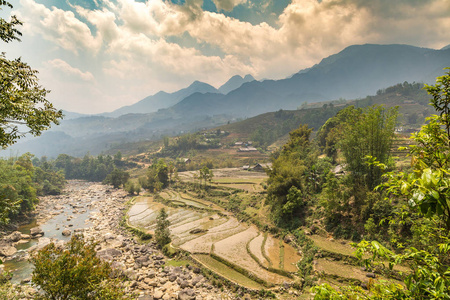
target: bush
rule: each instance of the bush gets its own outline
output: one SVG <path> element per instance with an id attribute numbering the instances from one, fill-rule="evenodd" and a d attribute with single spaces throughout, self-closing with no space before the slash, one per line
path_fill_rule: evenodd
<path id="1" fill-rule="evenodd" d="M 57 246 L 53 243 L 51 243 L 38 252 L 30 259 L 35 267 L 32 274 L 32 280 L 33 284 L 39 287 L 42 292 L 40 296 L 43 299 L 130 299 L 126 297 L 122 288 L 119 278 L 111 278 L 113 271 L 108 263 L 101 260 L 97 257 L 95 249 L 96 243 L 92 242 L 85 242 L 82 236 L 76 235 L 63 247 Z"/>

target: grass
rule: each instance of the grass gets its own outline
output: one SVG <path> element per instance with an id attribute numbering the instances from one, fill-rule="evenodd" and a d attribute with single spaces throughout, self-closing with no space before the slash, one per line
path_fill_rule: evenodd
<path id="1" fill-rule="evenodd" d="M 183 266 L 187 266 L 191 264 L 191 262 L 187 260 L 183 260 L 169 259 L 171 260 L 167 260 L 165 265 L 167 266 L 178 267 Z"/>

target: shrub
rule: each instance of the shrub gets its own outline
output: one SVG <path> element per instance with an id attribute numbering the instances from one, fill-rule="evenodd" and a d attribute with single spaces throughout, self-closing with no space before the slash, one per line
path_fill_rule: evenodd
<path id="1" fill-rule="evenodd" d="M 43 299 L 130 299 L 126 297 L 120 283 L 120 278 L 111 278 L 113 272 L 109 264 L 101 260 L 96 255 L 95 248 L 97 244 L 91 241 L 86 243 L 81 235 L 74 235 L 66 245 L 62 247 L 51 243 L 38 252 L 30 259 L 35 267 L 32 274 L 32 280 L 33 284 L 39 287 L 42 292 L 40 296 Z"/>

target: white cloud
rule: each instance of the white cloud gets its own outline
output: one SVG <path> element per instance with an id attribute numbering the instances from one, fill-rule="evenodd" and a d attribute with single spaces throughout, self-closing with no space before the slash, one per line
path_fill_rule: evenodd
<path id="1" fill-rule="evenodd" d="M 247 2 L 247 0 L 213 0 L 213 1 L 217 8 L 217 10 L 232 11 L 236 6 Z"/>
<path id="2" fill-rule="evenodd" d="M 319 62 L 323 58 L 353 44 L 372 43 L 402 43 L 439 48 L 450 43 L 450 0 L 321 0 L 292 0 L 278 18 L 277 28 L 266 23 L 254 24 L 230 17 L 223 15 L 220 10 L 231 11 L 236 5 L 253 2 L 246 0 L 213 0 L 220 12 L 202 11 L 203 0 L 186 0 L 182 6 L 163 0 L 148 0 L 144 2 L 133 0 L 107 0 L 97 1 L 97 9 L 91 11 L 76 4 L 71 7 L 75 12 L 63 10 L 55 7 L 49 8 L 32 0 L 20 0 L 22 7 L 18 12 L 19 18 L 25 21 L 25 31 L 42 37 L 59 50 L 46 50 L 65 59 L 50 59 L 49 65 L 53 70 L 55 78 L 62 71 L 73 77 L 88 81 L 96 74 L 98 89 L 92 90 L 92 99 L 107 99 L 112 109 L 161 90 L 172 91 L 183 87 L 195 80 L 201 80 L 217 86 L 236 74 L 244 75 L 250 73 L 258 78 L 281 78 Z M 175 43 L 187 36 L 191 38 L 189 44 Z M 207 55 L 201 51 L 203 45 L 210 49 Z M 88 90 L 81 97 L 87 97 Z M 65 91 L 70 83 L 65 83 Z M 81 67 L 76 69 L 70 65 Z M 267 5 L 266 10 L 273 6 Z"/>
<path id="3" fill-rule="evenodd" d="M 79 50 L 87 50 L 96 53 L 100 48 L 102 42 L 100 38 L 93 36 L 88 26 L 76 18 L 73 12 L 60 9 L 53 7 L 50 9 L 41 4 L 39 4 L 32 0 L 20 0 L 22 7 L 19 17 L 24 23 L 24 27 L 25 31 L 35 34 L 40 34 L 46 39 L 65 49 L 77 54 Z"/>
<path id="4" fill-rule="evenodd" d="M 50 67 L 63 73 L 73 78 L 80 79 L 84 81 L 92 82 L 95 80 L 93 75 L 89 72 L 83 72 L 79 69 L 72 67 L 71 65 L 64 61 L 60 59 L 54 59 L 47 62 L 47 63 Z"/>

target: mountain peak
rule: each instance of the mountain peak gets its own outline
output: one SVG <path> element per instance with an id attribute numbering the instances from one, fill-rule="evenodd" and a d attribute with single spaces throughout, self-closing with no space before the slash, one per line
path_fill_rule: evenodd
<path id="1" fill-rule="evenodd" d="M 245 79 L 243 80 L 247 82 L 256 80 L 252 75 L 248 74 L 246 75 L 245 76 L 243 79 Z"/>
<path id="2" fill-rule="evenodd" d="M 233 90 L 237 89 L 238 88 L 243 84 L 247 82 L 253 81 L 255 80 L 253 76 L 249 74 L 244 76 L 244 79 L 241 75 L 236 75 L 232 77 L 223 85 L 219 88 L 219 92 L 223 94 L 227 94 Z"/>

